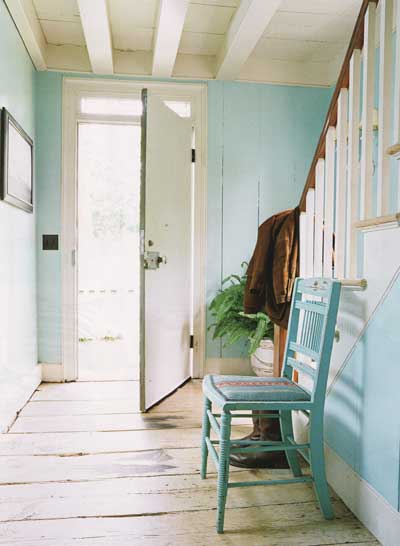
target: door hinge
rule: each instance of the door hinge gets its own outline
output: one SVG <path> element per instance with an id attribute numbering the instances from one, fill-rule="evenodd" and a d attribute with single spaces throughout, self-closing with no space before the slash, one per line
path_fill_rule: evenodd
<path id="1" fill-rule="evenodd" d="M 192 350 L 194 347 L 194 335 L 190 335 L 190 344 L 189 346 Z"/>
<path id="2" fill-rule="evenodd" d="M 192 163 L 195 163 L 196 159 L 196 151 L 197 150 L 193 149 L 191 151 L 191 159 Z"/>

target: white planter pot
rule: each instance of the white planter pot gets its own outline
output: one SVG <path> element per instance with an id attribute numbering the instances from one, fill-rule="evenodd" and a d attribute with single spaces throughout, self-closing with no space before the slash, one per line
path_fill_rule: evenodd
<path id="1" fill-rule="evenodd" d="M 252 368 L 255 374 L 260 377 L 272 377 L 274 371 L 273 367 L 274 355 L 274 343 L 270 340 L 262 340 L 258 349 L 251 355 L 250 359 Z"/>

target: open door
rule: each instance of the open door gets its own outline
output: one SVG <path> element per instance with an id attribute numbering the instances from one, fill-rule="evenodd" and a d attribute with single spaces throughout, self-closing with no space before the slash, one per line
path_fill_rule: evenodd
<path id="1" fill-rule="evenodd" d="M 140 392 L 141 410 L 145 411 L 169 394 L 190 377 L 191 270 L 191 120 L 179 116 L 165 105 L 160 98 L 145 90 L 142 94 L 143 106 L 142 128 L 141 179 L 141 325 Z"/>

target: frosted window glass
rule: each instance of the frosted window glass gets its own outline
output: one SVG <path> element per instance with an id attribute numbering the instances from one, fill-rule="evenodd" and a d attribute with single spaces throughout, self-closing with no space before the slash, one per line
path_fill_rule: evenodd
<path id="1" fill-rule="evenodd" d="M 167 107 L 174 111 L 175 113 L 181 117 L 186 118 L 190 118 L 191 116 L 191 106 L 190 102 L 182 101 L 173 101 L 168 100 L 164 101 L 164 103 Z"/>
<path id="2" fill-rule="evenodd" d="M 90 114 L 132 116 L 140 116 L 142 113 L 142 102 L 138 99 L 126 99 L 107 97 L 86 97 L 81 99 L 81 113 Z"/>

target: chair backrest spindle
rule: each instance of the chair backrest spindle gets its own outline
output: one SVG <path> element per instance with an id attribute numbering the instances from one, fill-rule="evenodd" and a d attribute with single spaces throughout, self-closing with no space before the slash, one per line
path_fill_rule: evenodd
<path id="1" fill-rule="evenodd" d="M 282 375 L 292 380 L 293 371 L 297 370 L 301 374 L 306 374 L 313 382 L 311 393 L 314 399 L 324 397 L 328 375 L 340 295 L 341 283 L 337 280 L 321 278 L 314 278 L 302 279 L 298 278 L 295 283 L 292 302 Z"/>

